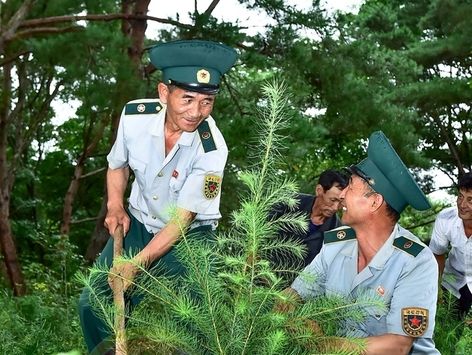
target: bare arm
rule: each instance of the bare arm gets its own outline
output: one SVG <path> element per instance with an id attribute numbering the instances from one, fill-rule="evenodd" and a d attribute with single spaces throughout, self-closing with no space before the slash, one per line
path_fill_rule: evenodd
<path id="1" fill-rule="evenodd" d="M 127 186 L 129 175 L 129 168 L 110 169 L 110 167 L 107 172 L 107 213 L 104 224 L 108 229 L 110 234 L 112 234 L 118 225 L 122 223 L 124 230 L 125 235 L 129 229 L 130 219 L 124 208 L 124 194 Z"/>
<path id="2" fill-rule="evenodd" d="M 171 249 L 171 248 L 194 219 L 195 213 L 177 207 L 176 216 L 169 221 L 166 226 L 159 231 L 140 253 L 137 254 L 135 258 L 139 263 L 148 264 L 161 257 Z"/>
<path id="3" fill-rule="evenodd" d="M 445 266 L 445 254 L 440 255 L 434 254 L 433 254 L 435 257 L 438 264 L 439 277 L 439 281 L 442 277 L 442 276 Z"/>
<path id="4" fill-rule="evenodd" d="M 381 354 L 381 355 L 388 354 L 408 354 L 412 346 L 414 339 L 413 337 L 406 336 L 394 334 L 385 334 L 383 335 L 375 336 L 367 338 L 367 345 L 364 354 L 368 355 Z"/>

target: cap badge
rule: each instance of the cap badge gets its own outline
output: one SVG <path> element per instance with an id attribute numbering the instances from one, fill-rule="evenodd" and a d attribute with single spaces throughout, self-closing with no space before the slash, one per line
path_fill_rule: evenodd
<path id="1" fill-rule="evenodd" d="M 144 104 L 140 104 L 138 105 L 137 106 L 137 111 L 141 113 L 145 112 L 146 108 Z"/>
<path id="2" fill-rule="evenodd" d="M 340 239 L 341 240 L 345 238 L 346 236 L 346 232 L 344 231 L 338 231 L 336 235 L 337 239 Z"/>
<path id="3" fill-rule="evenodd" d="M 200 83 L 209 83 L 210 79 L 210 74 L 207 70 L 203 69 L 200 69 L 197 73 L 197 81 Z"/>

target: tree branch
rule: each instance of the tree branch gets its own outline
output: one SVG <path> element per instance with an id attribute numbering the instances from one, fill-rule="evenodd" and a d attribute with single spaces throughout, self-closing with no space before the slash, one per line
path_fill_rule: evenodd
<path id="1" fill-rule="evenodd" d="M 46 27 L 34 28 L 27 30 L 17 32 L 14 37 L 11 38 L 11 40 L 15 40 L 15 39 L 32 37 L 32 36 L 44 34 L 52 34 L 72 32 L 82 31 L 86 28 L 79 26 L 71 26 L 69 27 L 65 27 L 61 28 L 55 27 Z"/>
<path id="2" fill-rule="evenodd" d="M 0 67 L 4 66 L 5 64 L 10 63 L 14 61 L 18 58 L 26 54 L 33 53 L 29 50 L 24 50 L 6 58 L 2 61 L 0 63 Z"/>
<path id="3" fill-rule="evenodd" d="M 108 21 L 124 19 L 127 20 L 148 20 L 166 24 L 170 24 L 175 26 L 190 29 L 194 27 L 188 24 L 184 24 L 177 21 L 145 15 L 120 14 L 107 14 L 99 15 L 95 14 L 87 15 L 75 15 L 57 16 L 45 18 L 28 20 L 21 22 L 20 28 L 36 27 L 46 25 L 62 23 L 66 22 L 79 21 Z"/>
<path id="4" fill-rule="evenodd" d="M 213 11 L 216 7 L 220 1 L 221 0 L 213 0 L 209 6 L 204 13 L 204 15 L 209 16 L 210 16 Z"/>
<path id="5" fill-rule="evenodd" d="M 70 224 L 77 224 L 87 222 L 89 222 L 95 221 L 99 218 L 97 217 L 88 217 L 90 218 L 86 218 L 78 220 L 71 220 Z"/>
<path id="6" fill-rule="evenodd" d="M 35 0 L 25 0 L 20 7 L 8 22 L 6 26 L 7 30 L 1 34 L 1 38 L 0 42 L 6 42 L 13 38 L 16 31 L 21 25 L 24 21 L 23 20 L 27 15 L 34 1 Z"/>
<path id="7" fill-rule="evenodd" d="M 86 174 L 82 174 L 79 178 L 79 179 L 83 179 L 100 173 L 108 169 L 106 168 L 108 167 L 104 167 L 93 171 Z"/>

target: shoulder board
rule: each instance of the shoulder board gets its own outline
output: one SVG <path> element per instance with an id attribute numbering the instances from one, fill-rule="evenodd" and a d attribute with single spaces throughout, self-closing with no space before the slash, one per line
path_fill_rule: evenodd
<path id="1" fill-rule="evenodd" d="M 208 123 L 205 119 L 203 122 L 201 122 L 197 129 L 203 146 L 204 152 L 209 152 L 217 149 Z"/>
<path id="2" fill-rule="evenodd" d="M 144 102 L 128 103 L 125 107 L 125 115 L 142 114 L 149 114 L 161 112 L 162 106 L 158 101 L 153 101 L 155 102 Z"/>
<path id="3" fill-rule="evenodd" d="M 395 239 L 393 243 L 393 246 L 415 257 L 424 249 L 424 246 L 420 244 L 405 237 L 401 236 L 401 237 Z"/>
<path id="4" fill-rule="evenodd" d="M 349 227 L 344 226 L 339 228 L 338 228 L 330 230 L 331 231 L 324 232 L 324 242 L 325 244 L 330 243 L 343 241 L 352 240 L 356 239 L 356 235 L 354 230 L 353 229 Z"/>

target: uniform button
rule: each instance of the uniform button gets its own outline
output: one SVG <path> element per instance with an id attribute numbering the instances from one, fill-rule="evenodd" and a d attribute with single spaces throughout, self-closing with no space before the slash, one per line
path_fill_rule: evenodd
<path id="1" fill-rule="evenodd" d="M 157 200 L 158 198 L 157 194 L 156 196 L 155 194 L 152 198 L 154 199 L 152 200 Z"/>
<path id="2" fill-rule="evenodd" d="M 162 177 L 164 174 L 161 172 L 159 172 L 157 176 L 160 177 Z"/>

